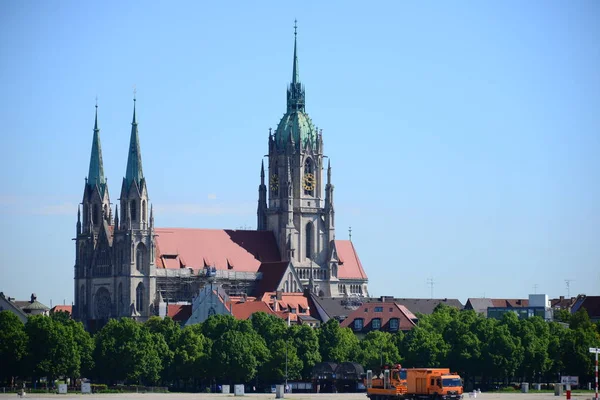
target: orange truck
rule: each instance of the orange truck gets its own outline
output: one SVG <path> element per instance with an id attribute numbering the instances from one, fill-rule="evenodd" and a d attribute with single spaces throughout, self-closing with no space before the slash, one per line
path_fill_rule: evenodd
<path id="1" fill-rule="evenodd" d="M 384 367 L 382 371 L 381 377 L 373 377 L 371 371 L 367 371 L 367 377 L 365 381 L 365 385 L 367 389 L 367 396 L 372 400 L 412 399 L 451 400 L 462 399 L 463 392 L 462 381 L 459 375 L 451 373 L 448 368 L 417 368 L 407 369 L 397 365 L 392 367 Z"/>

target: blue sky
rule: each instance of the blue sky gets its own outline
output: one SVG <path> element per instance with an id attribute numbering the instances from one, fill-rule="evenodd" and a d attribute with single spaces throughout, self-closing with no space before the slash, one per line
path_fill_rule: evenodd
<path id="1" fill-rule="evenodd" d="M 567 295 L 565 279 L 571 279 L 570 292 L 600 295 L 600 3 L 593 1 L 547 1 L 485 2 L 209 2 L 27 2 L 7 1 L 0 3 L 0 136 L 2 183 L 0 187 L 0 290 L 13 297 L 26 298 L 34 291 L 46 305 L 72 302 L 76 208 L 82 197 L 91 148 L 95 99 L 98 95 L 102 149 L 112 202 L 116 202 L 125 170 L 132 111 L 133 85 L 137 87 L 137 108 L 144 169 L 157 225 L 210 228 L 255 228 L 260 162 L 267 149 L 268 127 L 275 127 L 285 111 L 285 88 L 291 78 L 294 18 L 298 19 L 300 77 L 306 88 L 307 111 L 324 134 L 325 152 L 331 159 L 335 189 L 337 238 L 345 240 L 352 225 L 352 238 L 369 277 L 371 294 L 404 297 L 430 297 L 428 278 L 434 278 L 434 297 L 457 298 L 464 302 L 468 297 L 525 297 L 535 291 L 553 296 Z"/>

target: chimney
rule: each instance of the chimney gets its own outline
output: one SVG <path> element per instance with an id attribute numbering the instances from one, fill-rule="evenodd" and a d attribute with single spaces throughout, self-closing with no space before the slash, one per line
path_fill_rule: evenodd
<path id="1" fill-rule="evenodd" d="M 276 300 L 280 300 L 281 302 L 282 298 L 282 294 L 283 294 L 282 290 L 277 290 L 276 293 Z"/>
<path id="2" fill-rule="evenodd" d="M 564 299 L 564 296 L 560 296 L 559 299 L 561 301 L 565 300 Z"/>
<path id="3" fill-rule="evenodd" d="M 380 300 L 382 303 L 385 302 L 385 296 L 381 296 L 380 299 Z"/>

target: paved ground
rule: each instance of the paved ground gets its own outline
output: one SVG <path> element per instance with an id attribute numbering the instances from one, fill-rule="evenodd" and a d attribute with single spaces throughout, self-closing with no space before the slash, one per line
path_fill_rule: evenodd
<path id="1" fill-rule="evenodd" d="M 169 394 L 96 394 L 90 395 L 70 394 L 66 395 L 46 394 L 29 394 L 23 399 L 46 399 L 50 398 L 59 399 L 100 400 L 133 399 L 156 400 L 173 400 L 177 399 L 190 400 L 202 400 L 249 399 L 275 399 L 275 394 L 247 394 L 243 397 L 236 397 L 232 394 L 206 394 L 173 393 Z M 565 400 L 567 396 L 556 397 L 552 394 L 548 393 L 537 394 L 525 394 L 517 393 L 513 394 L 499 393 L 483 393 L 477 396 L 477 400 Z M 358 393 L 356 394 L 287 394 L 285 398 L 293 400 L 305 400 L 309 399 L 326 400 L 367 400 L 365 393 Z M 573 394 L 574 400 L 584 400 L 593 398 L 594 394 Z M 10 398 L 13 399 L 19 399 L 15 394 L 0 394 L 0 399 Z M 471 400 L 467 395 L 464 400 Z"/>

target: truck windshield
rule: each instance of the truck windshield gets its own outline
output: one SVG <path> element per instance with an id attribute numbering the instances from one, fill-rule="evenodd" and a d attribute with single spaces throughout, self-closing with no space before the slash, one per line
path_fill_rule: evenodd
<path id="1" fill-rule="evenodd" d="M 461 379 L 457 378 L 444 378 L 443 380 L 442 378 L 442 383 L 443 387 L 458 387 L 462 386 L 462 384 Z"/>
<path id="2" fill-rule="evenodd" d="M 400 370 L 399 375 L 401 380 L 406 380 L 407 378 L 407 371 L 405 369 L 401 369 L 403 370 Z"/>

